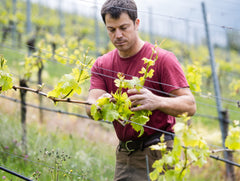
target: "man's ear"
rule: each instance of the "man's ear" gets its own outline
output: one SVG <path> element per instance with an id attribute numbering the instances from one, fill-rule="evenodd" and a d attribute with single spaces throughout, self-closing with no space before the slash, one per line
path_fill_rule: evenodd
<path id="1" fill-rule="evenodd" d="M 137 18 L 135 21 L 135 29 L 138 30 L 140 23 L 140 19 Z"/>

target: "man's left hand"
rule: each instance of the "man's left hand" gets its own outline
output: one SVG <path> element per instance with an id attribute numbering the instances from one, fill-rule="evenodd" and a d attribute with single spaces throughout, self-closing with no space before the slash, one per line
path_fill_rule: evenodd
<path id="1" fill-rule="evenodd" d="M 161 101 L 161 99 L 159 99 L 159 96 L 154 95 L 152 92 L 145 88 L 143 88 L 138 91 L 137 89 L 130 89 L 127 91 L 130 96 L 129 97 L 132 103 L 132 107 L 131 110 L 134 111 L 147 110 L 152 111 L 156 109 L 157 109 L 156 101 L 159 105 L 159 102 L 157 102 L 157 101 Z"/>

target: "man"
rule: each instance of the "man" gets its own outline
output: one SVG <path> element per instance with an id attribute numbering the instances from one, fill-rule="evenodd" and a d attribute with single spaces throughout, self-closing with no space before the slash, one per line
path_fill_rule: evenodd
<path id="1" fill-rule="evenodd" d="M 130 79 L 134 76 L 142 76 L 139 72 L 144 65 L 142 58 L 150 58 L 152 51 L 153 45 L 140 39 L 138 32 L 140 21 L 137 16 L 137 8 L 134 0 L 107 0 L 102 7 L 101 14 L 104 22 L 106 26 L 109 37 L 116 49 L 98 58 L 92 68 L 91 84 L 89 94 L 88 101 L 93 104 L 101 97 L 111 97 L 111 93 L 114 93 L 117 89 L 114 83 L 114 78 L 117 78 L 117 73 L 120 72 L 124 73 L 126 79 Z M 154 71 L 154 76 L 145 82 L 144 88 L 139 91 L 134 89 L 126 90 L 132 103 L 131 111 L 146 110 L 153 111 L 147 124 L 148 126 L 170 132 L 173 132 L 173 126 L 175 123 L 175 117 L 187 112 L 189 116 L 194 114 L 196 110 L 195 100 L 190 90 L 187 82 L 180 65 L 173 53 L 157 48 L 158 58 L 153 67 Z M 148 165 L 151 172 L 153 162 L 161 158 L 161 151 L 152 150 L 148 147 L 152 144 L 156 144 L 159 140 L 161 133 L 149 128 L 144 128 L 144 134 L 139 138 L 137 132 L 132 129 L 131 125 L 128 124 L 124 126 L 117 121 L 114 121 L 113 124 L 118 138 L 120 142 L 116 152 L 116 164 L 114 180 L 139 181 L 148 179 L 147 171 Z M 168 148 L 172 148 L 173 144 L 173 136 L 169 135 L 165 135 L 165 140 Z M 87 114 L 91 117 L 90 108 L 87 108 Z M 147 156 L 149 165 L 146 164 L 146 154 Z"/>

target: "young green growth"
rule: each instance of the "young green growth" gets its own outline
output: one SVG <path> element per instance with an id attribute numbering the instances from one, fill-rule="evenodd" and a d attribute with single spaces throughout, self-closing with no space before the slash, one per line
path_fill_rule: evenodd
<path id="1" fill-rule="evenodd" d="M 73 71 L 69 74 L 67 74 L 63 75 L 63 76 L 57 84 L 52 91 L 48 92 L 48 97 L 60 98 L 64 99 L 72 96 L 74 93 L 81 94 L 81 84 L 90 77 L 88 70 L 92 64 L 93 60 L 93 58 L 87 56 L 88 52 L 88 50 L 84 56 L 83 55 L 82 62 L 78 60 L 75 61 L 76 66 L 77 67 L 71 70 Z"/>
<path id="2" fill-rule="evenodd" d="M 149 67 L 153 66 L 158 58 L 155 48 L 153 48 L 152 53 L 149 59 L 147 58 L 143 58 L 144 64 L 146 65 L 146 69 L 144 66 L 139 72 L 140 74 L 144 74 L 140 77 L 133 77 L 129 80 L 126 80 L 124 74 L 120 72 L 117 75 L 118 78 L 113 81 L 118 88 L 116 92 L 111 94 L 114 99 L 114 103 L 110 98 L 101 98 L 97 100 L 97 105 L 93 104 L 91 108 L 91 114 L 95 120 L 101 120 L 99 119 L 107 120 L 111 122 L 115 120 L 125 126 L 125 124 L 130 124 L 135 131 L 139 132 L 139 137 L 144 133 L 144 129 L 143 125 L 144 125 L 149 121 L 149 117 L 153 112 L 145 110 L 135 112 L 131 111 L 131 103 L 126 92 L 123 92 L 123 89 L 132 89 L 134 88 L 138 90 L 142 89 L 147 78 L 153 78 L 154 70 Z"/>
<path id="3" fill-rule="evenodd" d="M 209 148 L 207 144 L 203 138 L 199 136 L 195 130 L 194 130 L 189 122 L 190 117 L 187 116 L 187 114 L 182 114 L 182 119 L 178 121 L 174 127 L 175 135 L 173 149 L 170 151 L 161 143 L 156 146 L 152 146 L 152 150 L 153 149 L 161 150 L 163 155 L 162 159 L 155 161 L 153 165 L 154 171 L 150 173 L 150 179 L 154 181 L 157 180 L 176 180 L 181 181 L 186 180 L 187 175 L 190 173 L 190 167 L 195 166 L 202 167 L 206 163 L 210 153 Z"/>
<path id="4" fill-rule="evenodd" d="M 0 94 L 2 91 L 6 91 L 12 88 L 13 86 L 13 84 L 12 75 L 9 73 L 8 68 L 6 64 L 7 60 L 1 55 L 0 56 Z"/>
<path id="5" fill-rule="evenodd" d="M 230 149 L 236 150 L 240 150 L 240 132 L 239 121 L 235 120 L 233 123 L 233 126 L 230 126 L 229 132 L 227 137 L 225 141 L 225 146 L 229 148 Z"/>

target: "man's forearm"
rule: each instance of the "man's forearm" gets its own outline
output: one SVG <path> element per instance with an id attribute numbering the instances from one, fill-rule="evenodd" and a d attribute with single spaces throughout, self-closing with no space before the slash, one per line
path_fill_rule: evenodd
<path id="1" fill-rule="evenodd" d="M 164 97 L 158 98 L 162 100 L 160 101 L 156 100 L 157 108 L 157 109 L 167 114 L 172 116 L 177 117 L 185 113 L 187 113 L 188 116 L 192 116 L 195 114 L 196 110 L 196 105 L 195 101 L 191 96 L 187 95 L 181 95 L 183 96 L 171 97 Z"/>

